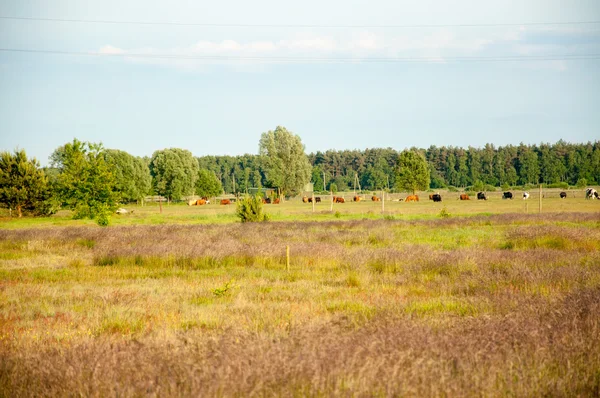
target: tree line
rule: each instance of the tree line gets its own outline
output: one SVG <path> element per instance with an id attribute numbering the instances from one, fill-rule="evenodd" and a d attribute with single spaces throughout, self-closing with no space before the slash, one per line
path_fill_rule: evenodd
<path id="1" fill-rule="evenodd" d="M 19 216 L 25 213 L 37 215 L 50 214 L 58 208 L 71 208 L 75 218 L 92 218 L 104 222 L 119 203 L 142 202 L 147 195 L 159 195 L 172 202 L 189 195 L 212 197 L 227 193 L 249 193 L 251 188 L 277 187 L 281 196 L 292 196 L 302 192 L 306 183 L 312 182 L 315 191 L 343 191 L 351 189 L 412 191 L 431 188 L 459 187 L 463 189 L 480 190 L 496 187 L 537 184 L 594 185 L 600 182 L 600 142 L 573 144 L 559 141 L 555 144 L 495 146 L 487 143 L 483 148 L 431 147 L 425 149 L 413 148 L 402 151 L 386 148 L 316 152 L 306 155 L 300 137 L 279 126 L 275 130 L 262 133 L 259 143 L 259 152 L 255 155 L 194 157 L 189 150 L 172 148 L 155 151 L 151 157 L 137 157 L 117 149 L 105 149 L 101 144 L 82 142 L 76 139 L 57 148 L 50 157 L 50 166 L 42 169 L 36 159 L 28 159 L 24 151 L 0 152 L 0 205 L 16 211 Z"/>
<path id="2" fill-rule="evenodd" d="M 554 144 L 496 146 L 487 143 L 483 148 L 438 147 L 433 145 L 426 149 L 410 148 L 419 153 L 426 159 L 430 174 L 430 189 L 451 187 L 467 188 L 480 187 L 521 186 L 543 184 L 558 184 L 576 186 L 595 185 L 600 183 L 600 141 L 572 145 L 561 140 Z M 311 167 L 311 181 L 317 191 L 344 191 L 356 187 L 364 190 L 397 189 L 397 168 L 399 156 L 402 151 L 390 148 L 375 148 L 362 150 L 331 150 L 307 154 Z M 226 192 L 245 192 L 246 188 L 269 186 L 260 156 L 246 154 L 238 156 L 206 156 L 198 158 L 200 167 L 211 171 L 217 176 Z"/>

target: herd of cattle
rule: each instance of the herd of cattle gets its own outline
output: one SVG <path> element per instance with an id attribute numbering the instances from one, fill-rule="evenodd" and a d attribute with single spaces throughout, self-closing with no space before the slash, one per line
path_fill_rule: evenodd
<path id="1" fill-rule="evenodd" d="M 198 206 L 210 204 L 210 200 L 206 196 L 200 199 L 188 201 L 188 206 Z M 600 199 L 598 192 L 592 188 L 587 188 L 585 194 L 585 199 Z M 419 195 L 410 195 L 405 198 L 401 198 L 396 201 L 413 202 L 419 202 Z M 430 194 L 428 199 L 434 202 L 442 202 L 442 196 L 438 193 L 434 194 Z M 279 198 L 271 200 L 270 198 L 263 198 L 262 200 L 264 204 L 280 204 L 280 199 Z M 513 200 L 513 192 L 502 192 L 502 199 Z M 477 200 L 488 200 L 488 195 L 484 192 L 477 192 Z M 332 198 L 333 203 L 345 203 L 344 197 L 334 196 Z M 220 205 L 230 205 L 233 201 L 230 199 L 220 199 Z M 304 196 L 301 200 L 305 203 L 313 203 L 313 197 Z M 460 194 L 458 198 L 460 200 L 470 200 L 469 194 Z M 380 197 L 374 195 L 370 198 L 374 202 L 382 201 Z M 352 200 L 355 202 L 359 202 L 363 199 L 359 196 L 353 196 Z M 563 191 L 559 195 L 561 199 L 565 199 L 567 197 L 567 193 Z M 528 192 L 524 192 L 522 198 L 525 200 L 531 196 Z M 314 203 L 319 203 L 322 201 L 321 197 L 314 197 Z"/>

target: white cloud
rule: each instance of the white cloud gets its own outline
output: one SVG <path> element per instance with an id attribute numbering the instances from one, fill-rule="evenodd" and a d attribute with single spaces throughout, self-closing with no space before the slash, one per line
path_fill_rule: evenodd
<path id="1" fill-rule="evenodd" d="M 527 43 L 528 31 L 524 26 L 488 29 L 483 33 L 479 30 L 454 30 L 445 28 L 426 31 L 425 35 L 422 30 L 378 31 L 374 32 L 370 30 L 325 32 L 321 35 L 306 32 L 294 34 L 279 40 L 252 40 L 248 41 L 229 39 L 219 41 L 207 40 L 200 40 L 190 45 L 167 48 L 155 48 L 149 47 L 125 49 L 110 45 L 105 45 L 96 52 L 100 54 L 122 55 L 129 61 L 175 66 L 194 69 L 209 64 L 245 65 L 255 63 L 259 58 L 262 63 L 276 62 L 279 58 L 294 57 L 304 58 L 351 59 L 359 60 L 370 57 L 426 58 L 434 62 L 443 62 L 446 58 L 474 56 L 534 55 L 548 53 L 560 53 L 565 50 L 564 46 Z M 158 58 L 128 56 L 125 54 L 139 54 Z M 566 63 L 556 63 L 556 68 L 565 69 Z M 232 57 L 236 62 L 232 63 Z"/>

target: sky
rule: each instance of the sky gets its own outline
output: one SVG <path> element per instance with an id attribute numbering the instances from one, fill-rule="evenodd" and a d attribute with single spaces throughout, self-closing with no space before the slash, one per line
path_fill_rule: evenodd
<path id="1" fill-rule="evenodd" d="M 74 139 L 95 142 L 139 156 L 151 156 L 155 150 L 174 147 L 189 149 L 195 156 L 257 153 L 260 134 L 281 125 L 301 137 L 307 152 L 384 147 L 474 146 L 565 141 L 582 142 L 600 140 L 600 1 L 558 0 L 351 1 L 246 1 L 56 0 L 50 1 L 0 0 L 0 17 L 54 19 L 42 20 L 0 18 L 0 151 L 23 149 L 45 166 L 52 151 Z"/>

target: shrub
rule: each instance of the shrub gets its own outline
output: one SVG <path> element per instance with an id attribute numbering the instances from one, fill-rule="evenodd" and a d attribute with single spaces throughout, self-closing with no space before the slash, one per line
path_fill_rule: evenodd
<path id="1" fill-rule="evenodd" d="M 237 201 L 237 205 L 236 214 L 240 218 L 241 222 L 256 222 L 267 221 L 268 219 L 263 209 L 263 205 L 261 197 L 257 196 L 247 196 L 242 199 Z"/>
<path id="2" fill-rule="evenodd" d="M 475 191 L 483 191 L 484 189 L 484 185 L 482 181 L 478 180 L 476 181 L 475 181 L 472 187 L 472 190 Z"/>
<path id="3" fill-rule="evenodd" d="M 443 207 L 438 215 L 442 218 L 449 218 L 451 216 L 449 212 L 447 211 L 446 207 Z"/>
<path id="4" fill-rule="evenodd" d="M 96 221 L 99 226 L 105 227 L 109 225 L 110 223 L 110 218 L 109 214 L 108 209 L 104 208 L 98 213 L 96 217 Z"/>
<path id="5" fill-rule="evenodd" d="M 448 186 L 448 192 L 457 192 L 459 191 L 458 188 L 457 188 L 454 186 Z"/>
<path id="6" fill-rule="evenodd" d="M 492 185 L 488 184 L 485 184 L 484 189 L 484 191 L 489 192 L 494 192 L 496 191 L 496 187 Z"/>
<path id="7" fill-rule="evenodd" d="M 578 188 L 582 188 L 586 187 L 588 182 L 587 181 L 585 178 L 581 178 L 577 181 L 576 185 Z"/>
<path id="8" fill-rule="evenodd" d="M 510 189 L 510 185 L 506 182 L 501 185 L 501 189 L 504 191 L 508 191 Z"/>

